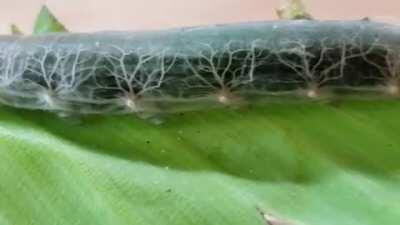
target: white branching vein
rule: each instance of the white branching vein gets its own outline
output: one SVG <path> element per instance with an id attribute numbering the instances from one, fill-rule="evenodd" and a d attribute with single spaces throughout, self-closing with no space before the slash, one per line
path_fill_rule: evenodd
<path id="1" fill-rule="evenodd" d="M 141 97 L 155 95 L 155 92 L 159 92 L 159 89 L 166 79 L 166 75 L 175 63 L 176 56 L 169 56 L 167 59 L 168 48 L 160 51 L 139 48 L 132 50 L 126 50 L 117 46 L 112 46 L 119 54 L 106 54 L 102 56 L 110 66 L 104 66 L 107 73 L 105 76 L 109 78 L 105 84 L 98 81 L 99 80 L 105 80 L 104 74 L 100 75 L 104 77 L 97 78 L 97 89 L 116 91 L 119 95 L 112 96 L 129 109 L 130 110 L 136 112 L 143 110 L 140 105 Z M 110 82 L 114 84 L 116 85 L 110 85 Z"/>
<path id="2" fill-rule="evenodd" d="M 291 47 L 281 49 L 276 52 L 276 55 L 280 63 L 286 66 L 295 72 L 302 82 L 299 83 L 305 83 L 306 95 L 311 98 L 318 97 L 318 92 L 320 88 L 328 82 L 338 80 L 344 77 L 345 67 L 348 60 L 360 56 L 360 52 L 354 51 L 360 47 L 352 44 L 347 41 L 340 41 L 336 43 L 328 43 L 328 39 L 322 39 L 317 45 L 313 44 L 310 46 L 304 41 L 288 41 L 284 44 Z"/>
<path id="3" fill-rule="evenodd" d="M 258 66 L 265 65 L 270 55 L 270 54 L 261 48 L 259 47 L 266 43 L 261 40 L 255 40 L 249 44 L 238 41 L 230 41 L 224 45 L 222 49 L 217 49 L 210 44 L 204 43 L 200 43 L 199 46 L 193 46 L 192 50 L 193 54 L 185 57 L 186 64 L 191 75 L 189 75 L 186 84 L 188 88 L 202 88 L 208 90 L 217 94 L 217 99 L 222 103 L 229 103 L 232 97 L 232 93 L 240 89 L 246 88 L 255 81 L 255 72 Z"/>
<path id="4" fill-rule="evenodd" d="M 90 51 L 82 47 L 82 45 L 78 45 L 73 48 L 55 48 L 51 45 L 46 47 L 38 46 L 34 50 L 27 53 L 26 62 L 27 65 L 25 73 L 25 79 L 29 79 L 32 86 L 36 91 L 44 104 L 51 108 L 64 107 L 60 104 L 63 99 L 67 99 L 72 100 L 73 96 L 78 99 L 82 97 L 79 89 L 83 83 L 95 75 L 97 60 L 92 58 L 96 54 L 91 54 Z"/>
<path id="5" fill-rule="evenodd" d="M 0 51 L 0 87 L 3 88 L 10 88 L 14 83 L 22 78 L 22 75 L 26 68 L 27 64 L 25 60 L 19 60 L 22 50 L 16 47 L 11 46 L 11 50 L 10 48 L 5 51 Z"/>
<path id="6" fill-rule="evenodd" d="M 400 48 L 395 46 L 391 46 L 386 44 L 379 43 L 378 39 L 373 46 L 372 44 L 367 50 L 362 51 L 361 56 L 366 62 L 374 67 L 378 70 L 379 76 L 374 75 L 369 78 L 376 79 L 381 81 L 384 86 L 384 91 L 391 95 L 398 96 L 400 93 Z M 380 52 L 378 58 L 372 59 L 369 53 L 373 51 Z"/>

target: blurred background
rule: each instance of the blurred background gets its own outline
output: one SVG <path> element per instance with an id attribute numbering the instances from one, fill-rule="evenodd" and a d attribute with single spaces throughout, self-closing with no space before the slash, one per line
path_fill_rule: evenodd
<path id="1" fill-rule="evenodd" d="M 0 33 L 4 34 L 9 32 L 9 23 L 15 23 L 26 32 L 31 31 L 34 19 L 43 4 L 47 5 L 51 10 L 69 30 L 77 32 L 104 30 L 134 30 L 153 29 L 171 27 L 199 25 L 203 24 L 276 19 L 275 9 L 279 7 L 282 2 L 281 0 L 106 0 L 6 0 L 0 0 Z M 368 16 L 374 19 L 389 22 L 400 23 L 400 0 L 304 0 L 308 10 L 317 19 L 358 19 Z"/>

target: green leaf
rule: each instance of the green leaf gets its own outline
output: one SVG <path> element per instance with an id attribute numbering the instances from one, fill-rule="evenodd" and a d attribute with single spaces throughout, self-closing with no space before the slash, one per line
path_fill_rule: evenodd
<path id="1" fill-rule="evenodd" d="M 67 32 L 67 30 L 50 11 L 46 6 L 43 6 L 36 19 L 33 32 L 35 34 L 42 34 L 56 32 Z"/>
<path id="2" fill-rule="evenodd" d="M 10 27 L 10 31 L 12 35 L 23 35 L 23 33 L 21 29 L 15 24 L 11 24 Z"/>
<path id="3" fill-rule="evenodd" d="M 60 119 L 54 115 L 41 112 L 2 108 L 0 114 L 0 224 L 26 224 L 51 225 L 55 224 L 110 225 L 146 224 L 183 225 L 201 224 L 262 225 L 286 221 L 296 225 L 356 225 L 397 224 L 400 217 L 400 140 L 397 136 L 400 132 L 400 101 L 347 101 L 336 105 L 315 103 L 293 104 L 270 104 L 263 107 L 244 108 L 237 110 L 226 109 L 168 115 L 162 125 L 153 125 L 132 116 L 92 116 L 83 118 L 80 123 Z"/>

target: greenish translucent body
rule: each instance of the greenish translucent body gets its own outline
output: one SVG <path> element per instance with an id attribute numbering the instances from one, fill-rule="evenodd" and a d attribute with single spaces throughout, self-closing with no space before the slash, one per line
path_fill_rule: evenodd
<path id="1" fill-rule="evenodd" d="M 400 43 L 400 30 L 397 26 L 366 21 L 320 21 L 299 20 L 295 21 L 260 22 L 209 26 L 145 32 L 107 32 L 87 34 L 52 34 L 29 37 L 16 37 L 8 36 L 0 38 L 0 98 L 4 104 L 20 107 L 55 111 L 65 113 L 130 113 L 179 111 L 188 109 L 205 108 L 221 105 L 238 105 L 260 101 L 293 98 L 318 99 L 352 94 L 369 96 L 399 96 L 399 88 L 400 54 L 398 50 Z"/>

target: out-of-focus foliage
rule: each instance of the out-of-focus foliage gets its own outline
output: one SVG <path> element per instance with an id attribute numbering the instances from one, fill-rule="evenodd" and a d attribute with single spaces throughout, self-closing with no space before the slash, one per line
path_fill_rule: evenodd
<path id="1" fill-rule="evenodd" d="M 277 14 L 280 19 L 312 19 L 312 17 L 307 11 L 305 6 L 302 1 L 303 0 L 285 0 L 285 1 L 281 8 L 280 8 L 276 10 Z"/>
<path id="2" fill-rule="evenodd" d="M 11 24 L 10 26 L 10 30 L 11 34 L 16 35 L 23 35 L 23 33 L 21 29 L 15 24 Z"/>
<path id="3" fill-rule="evenodd" d="M 47 6 L 43 6 L 35 22 L 33 33 L 35 34 L 39 34 L 55 32 L 66 32 L 67 30 L 64 25 L 59 22 L 58 20 L 50 11 Z"/>

